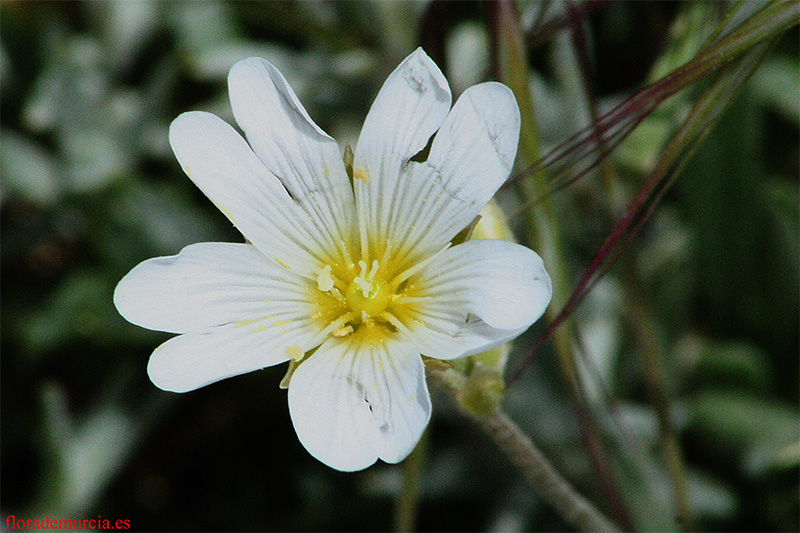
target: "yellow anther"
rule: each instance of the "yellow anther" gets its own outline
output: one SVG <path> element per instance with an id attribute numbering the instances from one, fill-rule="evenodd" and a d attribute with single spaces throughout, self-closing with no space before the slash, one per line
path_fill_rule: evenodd
<path id="1" fill-rule="evenodd" d="M 362 167 L 356 167 L 354 171 L 353 177 L 358 180 L 362 181 L 365 184 L 369 184 L 370 182 L 366 169 Z"/>
<path id="2" fill-rule="evenodd" d="M 333 278 L 331 274 L 332 268 L 330 265 L 326 265 L 319 274 L 317 278 L 317 285 L 319 290 L 325 292 L 331 291 L 334 287 L 334 282 Z"/>
<path id="3" fill-rule="evenodd" d="M 302 360 L 305 354 L 301 347 L 297 345 L 293 345 L 286 348 L 287 355 L 293 360 L 298 362 Z"/>
<path id="4" fill-rule="evenodd" d="M 387 241 L 387 250 L 379 250 L 382 259 L 374 259 L 362 251 L 361 258 L 351 256 L 344 241 L 340 241 L 341 249 L 340 262 L 323 264 L 310 288 L 313 293 L 313 298 L 320 308 L 312 316 L 322 326 L 321 334 L 337 338 L 345 338 L 351 336 L 359 342 L 376 343 L 399 331 L 407 332 L 406 324 L 411 317 L 406 307 L 428 299 L 418 295 L 418 288 L 406 291 L 406 280 L 417 271 L 412 269 L 398 272 L 393 268 L 395 256 L 388 251 L 391 247 Z M 288 352 L 291 359 L 300 362 L 305 355 L 293 352 Z"/>
<path id="5" fill-rule="evenodd" d="M 335 337 L 343 337 L 348 335 L 354 331 L 354 330 L 352 326 L 348 324 L 333 331 L 332 334 Z"/>

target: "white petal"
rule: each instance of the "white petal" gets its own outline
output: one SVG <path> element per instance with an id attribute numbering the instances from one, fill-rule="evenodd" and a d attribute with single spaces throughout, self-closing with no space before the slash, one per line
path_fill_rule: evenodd
<path id="1" fill-rule="evenodd" d="M 447 359 L 479 353 L 509 340 L 520 334 L 543 314 L 551 298 L 552 291 L 550 279 L 539 256 L 528 248 L 511 242 L 495 240 L 472 240 L 456 246 L 437 256 L 420 274 L 415 282 L 424 288 L 422 294 L 429 299 L 419 303 L 418 323 L 410 325 L 412 337 L 425 355 L 436 358 Z"/>
<path id="2" fill-rule="evenodd" d="M 300 441 L 312 455 L 327 465 L 342 471 L 354 471 L 368 467 L 379 458 L 392 463 L 400 462 L 413 450 L 430 418 L 431 406 L 421 358 L 411 346 L 399 343 L 372 346 L 354 343 L 347 339 L 332 339 L 320 347 L 311 357 L 299 365 L 290 382 L 288 398 L 291 416 Z"/>
<path id="3" fill-rule="evenodd" d="M 354 168 L 356 197 L 362 227 L 367 228 L 377 241 L 386 236 L 400 185 L 398 178 L 411 157 L 421 151 L 445 119 L 451 104 L 451 94 L 446 80 L 438 68 L 422 49 L 418 48 L 401 63 L 387 79 L 368 113 L 355 150 Z"/>
<path id="4" fill-rule="evenodd" d="M 317 331 L 304 315 L 283 313 L 272 317 L 266 317 L 248 322 L 232 323 L 200 332 L 189 333 L 172 338 L 161 345 L 152 354 L 148 364 L 148 374 L 155 385 L 164 390 L 179 392 L 190 391 L 220 380 L 284 362 L 295 355 L 298 351 L 305 352 L 314 347 L 319 341 L 314 339 Z"/>
<path id="5" fill-rule="evenodd" d="M 407 250 L 417 253 L 429 254 L 439 249 L 470 223 L 510 174 L 514 162 L 519 138 L 520 118 L 518 107 L 512 92 L 502 84 L 490 82 L 471 87 L 461 95 L 434 139 L 429 156 L 425 162 L 410 162 L 406 174 L 401 176 L 398 193 L 399 201 L 393 208 L 391 239 Z"/>
<path id="6" fill-rule="evenodd" d="M 420 283 L 426 287 L 425 293 L 434 302 L 444 303 L 449 298 L 455 301 L 464 301 L 469 311 L 483 320 L 492 327 L 504 329 L 516 329 L 529 326 L 543 314 L 551 299 L 552 291 L 550 279 L 539 256 L 530 249 L 515 243 L 489 239 L 468 241 L 452 248 L 432 261 L 420 277 Z"/>
<path id="7" fill-rule="evenodd" d="M 338 247 L 340 240 L 350 242 L 355 218 L 353 192 L 336 142 L 319 128 L 311 119 L 282 74 L 271 63 L 256 57 L 240 61 L 233 66 L 228 77 L 231 103 L 236 121 L 245 133 L 253 150 L 273 175 L 277 176 L 324 234 L 329 237 L 328 244 L 333 248 Z"/>
<path id="8" fill-rule="evenodd" d="M 187 175 L 270 261 L 291 267 L 299 274 L 312 277 L 324 260 L 325 238 L 292 199 L 278 179 L 268 171 L 243 139 L 231 126 L 212 114 L 201 112 L 189 112 L 181 115 L 172 122 L 170 129 L 170 142 L 177 158 Z"/>
<path id="9" fill-rule="evenodd" d="M 286 309 L 296 310 L 301 306 L 310 309 L 303 301 L 307 298 L 302 278 L 290 275 L 283 268 L 271 263 L 252 245 L 228 243 L 201 243 L 187 246 L 176 256 L 154 258 L 143 262 L 130 271 L 117 285 L 114 295 L 114 302 L 121 315 L 132 323 L 149 329 L 178 333 L 202 331 L 218 325 L 252 319 L 282 312 Z"/>
<path id="10" fill-rule="evenodd" d="M 462 313 L 454 313 L 452 309 L 441 313 L 435 313 L 429 308 L 427 313 L 423 312 L 419 316 L 420 320 L 424 326 L 412 325 L 410 329 L 410 338 L 423 355 L 437 359 L 448 360 L 466 357 L 487 351 L 514 339 L 524 332 L 527 327 L 510 330 L 491 327 L 478 317 L 470 315 L 465 318 Z"/>

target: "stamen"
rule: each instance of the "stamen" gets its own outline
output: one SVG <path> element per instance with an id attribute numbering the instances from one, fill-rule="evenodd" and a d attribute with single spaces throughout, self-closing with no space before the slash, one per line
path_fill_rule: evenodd
<path id="1" fill-rule="evenodd" d="M 352 321 L 356 320 L 356 315 L 351 312 L 343 315 L 337 319 L 332 321 L 318 336 L 323 337 L 331 333 L 336 332 L 341 334 L 340 336 L 346 335 L 350 332 L 342 332 L 347 329 L 346 323 Z"/>
<path id="2" fill-rule="evenodd" d="M 353 178 L 360 180 L 365 184 L 369 184 L 370 182 L 366 169 L 362 167 L 358 167 L 354 169 Z"/>
<path id="3" fill-rule="evenodd" d="M 354 332 L 353 326 L 348 324 L 332 332 L 332 336 L 337 337 L 344 337 Z"/>
<path id="4" fill-rule="evenodd" d="M 398 319 L 390 313 L 385 311 L 377 317 L 380 318 L 392 325 L 400 331 L 410 334 L 410 330 Z"/>
<path id="5" fill-rule="evenodd" d="M 287 356 L 292 360 L 299 362 L 302 360 L 305 355 L 305 353 L 300 346 L 296 345 L 286 347 Z"/>
<path id="6" fill-rule="evenodd" d="M 344 259 L 347 265 L 349 265 L 353 264 L 352 258 L 351 257 L 349 253 L 348 247 L 344 241 L 340 239 L 339 243 L 340 243 L 343 253 Z"/>
<path id="7" fill-rule="evenodd" d="M 320 291 L 324 292 L 328 292 L 332 295 L 339 301 L 344 301 L 345 298 L 339 287 L 345 287 L 345 284 L 332 273 L 332 265 L 325 265 L 318 275 L 317 280 L 317 286 Z"/>
<path id="8" fill-rule="evenodd" d="M 291 378 L 296 368 L 297 368 L 298 362 L 290 358 L 288 367 L 286 373 L 279 384 L 279 388 L 284 390 L 288 389 Z"/>
<path id="9" fill-rule="evenodd" d="M 345 302 L 345 297 L 342 293 L 337 287 L 333 287 L 330 292 L 337 300 L 341 302 Z"/>
<path id="10" fill-rule="evenodd" d="M 331 291 L 335 285 L 332 274 L 332 269 L 331 265 L 326 265 L 320 272 L 317 278 L 317 285 L 319 290 L 325 292 Z"/>
<path id="11" fill-rule="evenodd" d="M 358 217 L 360 240 L 361 250 L 361 254 L 362 258 L 367 257 L 369 251 L 369 247 L 367 231 L 366 226 L 366 221 L 360 212 Z"/>
<path id="12" fill-rule="evenodd" d="M 394 291 L 402 282 L 406 280 L 426 266 L 445 251 L 452 245 L 449 243 L 440 250 L 429 257 L 413 265 L 393 278 L 390 285 Z"/>
<path id="13" fill-rule="evenodd" d="M 380 261 L 380 263 L 385 265 L 389 264 L 389 257 L 393 249 L 392 242 L 387 238 L 385 241 L 385 246 L 383 255 Z"/>

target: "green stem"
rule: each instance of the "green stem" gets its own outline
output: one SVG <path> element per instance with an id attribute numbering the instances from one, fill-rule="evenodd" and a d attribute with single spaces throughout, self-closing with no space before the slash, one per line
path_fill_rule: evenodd
<path id="1" fill-rule="evenodd" d="M 621 530 L 596 508 L 590 501 L 585 498 L 561 475 L 527 435 L 499 408 L 486 415 L 473 411 L 459 400 L 467 379 L 451 368 L 428 366 L 428 375 L 452 393 L 460 409 L 481 425 L 514 464 L 529 483 L 537 490 L 538 494 L 554 508 L 566 522 L 580 530 L 587 531 L 617 532 Z"/>
<path id="2" fill-rule="evenodd" d="M 533 101 L 529 85 L 529 75 L 524 38 L 513 2 L 508 0 L 490 3 L 490 10 L 495 28 L 497 65 L 500 80 L 512 89 L 519 105 L 521 118 L 521 126 L 518 165 L 522 168 L 533 167 L 541 158 L 540 145 Z M 545 314 L 549 320 L 555 319 L 560 308 L 568 301 L 572 289 L 563 249 L 559 218 L 551 197 L 547 193 L 549 189 L 549 180 L 543 169 L 537 167 L 520 183 L 525 199 L 540 199 L 536 210 L 528 210 L 531 233 L 530 238 L 534 248 L 540 253 L 552 280 L 553 288 L 553 299 Z M 572 322 L 567 319 L 561 327 L 552 332 L 553 345 L 561 370 L 570 392 L 578 414 L 588 453 L 608 500 L 616 515 L 627 529 L 633 529 L 632 521 L 614 475 L 608 463 L 607 454 L 589 408 L 586 404 L 572 349 L 574 334 Z"/>
<path id="3" fill-rule="evenodd" d="M 402 468 L 402 486 L 395 503 L 393 529 L 397 532 L 408 532 L 416 530 L 416 521 L 421 491 L 421 481 L 423 466 L 427 455 L 428 443 L 428 430 L 426 430 L 416 447 L 403 463 Z"/>
<path id="4" fill-rule="evenodd" d="M 566 522 L 583 531 L 601 531 L 612 532 L 621 531 L 586 499 L 572 487 L 570 483 L 557 472 L 553 466 L 534 444 L 504 412 L 498 410 L 484 418 L 475 417 L 503 451 L 519 469 L 530 483 L 538 490 L 539 494 L 555 508 Z"/>

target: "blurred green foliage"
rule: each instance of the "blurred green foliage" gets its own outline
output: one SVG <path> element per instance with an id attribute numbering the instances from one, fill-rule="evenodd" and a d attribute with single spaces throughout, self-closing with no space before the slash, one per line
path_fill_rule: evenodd
<path id="1" fill-rule="evenodd" d="M 168 336 L 132 327 L 117 314 L 110 299 L 116 282 L 139 261 L 201 241 L 242 239 L 181 172 L 166 142 L 169 122 L 182 111 L 204 108 L 232 121 L 225 85 L 227 70 L 237 59 L 257 54 L 280 67 L 316 121 L 342 144 L 355 141 L 362 119 L 385 76 L 419 43 L 444 70 L 456 93 L 493 75 L 491 42 L 482 4 L 475 2 L 159 2 L 155 1 L 29 2 L 2 0 L 0 15 L 2 269 L 1 508 L 4 517 L 129 518 L 134 530 L 384 530 L 391 527 L 393 502 L 402 484 L 402 467 L 380 464 L 358 474 L 336 473 L 312 459 L 294 437 L 277 368 L 235 378 L 180 396 L 158 390 L 146 378 L 148 353 Z M 800 76 L 796 26 L 776 45 L 619 264 L 576 312 L 584 392 L 609 442 L 626 501 L 641 529 L 674 529 L 671 487 L 661 447 L 663 434 L 648 390 L 643 353 L 649 343 L 663 360 L 670 412 L 688 467 L 689 496 L 697 527 L 707 530 L 796 530 L 798 526 L 798 382 L 800 231 L 798 187 Z M 531 89 L 543 144 L 550 147 L 588 124 L 590 100 L 603 111 L 692 58 L 728 7 L 726 3 L 614 2 L 583 18 L 593 68 L 589 93 L 566 28 L 531 49 Z M 507 459 L 441 395 L 436 395 L 417 525 L 423 530 L 558 530 L 566 527 L 513 470 Z M 570 271 L 581 273 L 612 228 L 619 209 L 636 193 L 669 137 L 705 85 L 701 83 L 662 104 L 607 161 L 612 187 L 594 174 L 553 195 Z M 506 393 L 506 408 L 572 481 L 601 506 L 605 506 L 559 367 L 546 351 Z M 523 2 L 519 5 L 525 30 L 563 15 L 564 2 Z M 541 324 L 516 342 L 512 362 L 529 350 L 542 330 Z M 517 190 L 504 190 L 498 200 L 511 213 L 522 200 Z M 514 217 L 518 237 L 526 235 L 524 217 Z"/>

